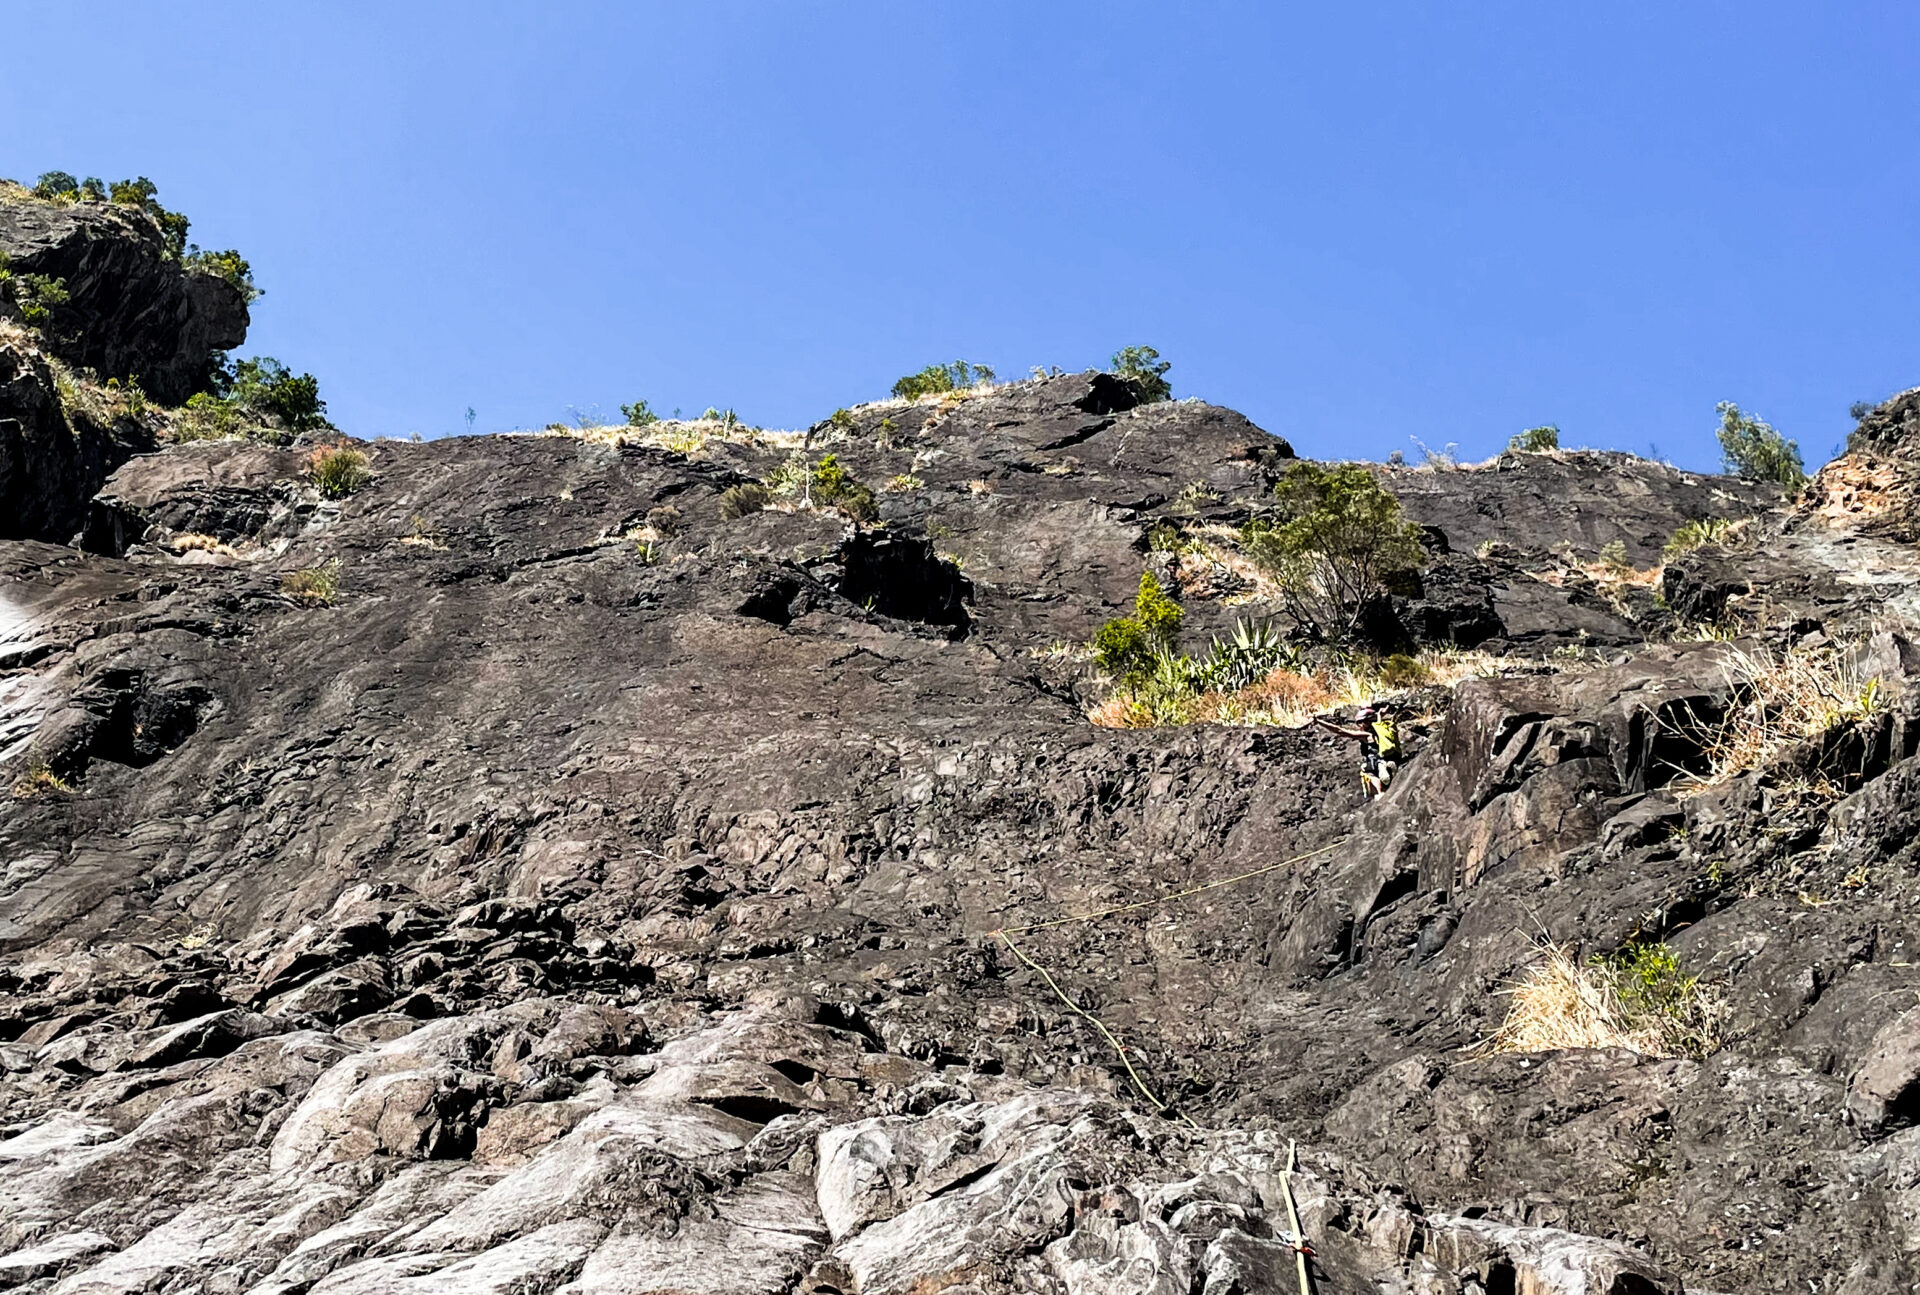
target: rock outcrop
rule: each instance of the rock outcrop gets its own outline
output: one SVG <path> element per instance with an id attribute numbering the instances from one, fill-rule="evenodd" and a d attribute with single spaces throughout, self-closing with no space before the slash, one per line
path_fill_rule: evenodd
<path id="1" fill-rule="evenodd" d="M 72 379 L 62 380 L 53 365 L 90 371 L 100 379 L 135 380 L 148 398 L 175 406 L 203 387 L 220 352 L 243 342 L 249 322 L 246 298 L 240 290 L 216 274 L 184 267 L 168 254 L 161 231 L 149 215 L 137 208 L 94 202 L 65 205 L 0 201 L 0 263 L 19 283 L 34 275 L 61 283 L 66 297 L 31 331 L 7 292 L 0 291 L 0 537 L 69 541 L 84 522 L 89 500 L 113 470 L 133 455 L 155 449 L 152 431 L 125 410 L 91 409 L 71 397 Z"/>
<path id="2" fill-rule="evenodd" d="M 1074 651 L 1158 569 L 1183 598 L 1194 644 L 1257 607 L 1251 577 L 1149 538 L 1228 533 L 1259 507 L 1293 451 L 1239 415 L 1198 402 L 1146 404 L 1111 376 L 1076 374 L 852 411 L 795 436 L 518 436 L 362 444 L 372 481 L 339 500 L 311 487 L 300 450 L 231 439 L 173 446 L 124 461 L 87 500 L 79 545 L 0 541 L 0 767 L 19 790 L 0 809 L 0 1288 L 66 1292 L 1190 1292 L 1318 1291 L 1648 1293 L 1907 1290 L 1920 1280 L 1920 1109 L 1910 952 L 1920 945 L 1920 655 L 1905 608 L 1920 584 L 1899 537 L 1627 456 L 1514 455 L 1486 468 L 1386 473 L 1429 536 L 1429 569 L 1384 612 L 1398 637 L 1507 653 L 1484 677 L 1416 694 L 1405 768 L 1384 797 L 1365 799 L 1348 743 L 1312 727 L 1097 728 L 1086 717 L 1098 687 Z M 1486 1047 L 1541 940 L 1593 956 L 1659 940 L 1725 1004 L 1714 1046 L 1667 1057 L 1608 1047 L 1491 1054 Z M 1767 762 L 1703 784 L 1714 724 L 1752 704 L 1739 659 L 1847 641 L 1874 703 Z M 1717 599 L 1708 635 L 1638 585 L 1581 574 L 1613 539 L 1645 565 L 1683 521 L 1747 515 L 1743 535 L 1669 566 L 1667 598 Z M 871 526 L 823 507 L 741 511 L 729 491 L 788 473 L 793 454 L 825 454 L 880 490 Z M 1579 498 L 1585 529 L 1556 529 L 1553 497 Z"/>

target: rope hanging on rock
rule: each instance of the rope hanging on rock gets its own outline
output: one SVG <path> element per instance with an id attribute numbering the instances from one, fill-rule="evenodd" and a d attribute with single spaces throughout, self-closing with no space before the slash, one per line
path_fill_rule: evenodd
<path id="1" fill-rule="evenodd" d="M 1153 898 L 1083 914 L 1015 927 L 998 929 L 991 933 L 1000 939 L 1017 959 L 1038 974 L 1053 993 L 1069 1010 L 1092 1024 L 1118 1055 L 1134 1087 L 1158 1114 L 1166 1115 L 1171 1108 L 1151 1090 L 1129 1058 L 1127 1048 L 1104 1022 L 1077 1003 L 1063 991 L 1050 974 L 1014 942 L 1013 935 L 1078 923 L 1090 922 L 1106 917 L 1145 909 L 1236 884 L 1289 867 L 1331 852 L 1343 842 L 1335 843 L 1224 879 Z M 1188 1116 L 1175 1112 L 1191 1127 L 1199 1129 Z"/>

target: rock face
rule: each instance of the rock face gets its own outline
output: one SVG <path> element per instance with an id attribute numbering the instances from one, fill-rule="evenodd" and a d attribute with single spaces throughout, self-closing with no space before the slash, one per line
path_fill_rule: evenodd
<path id="1" fill-rule="evenodd" d="M 139 209 L 97 202 L 60 206 L 31 203 L 0 203 L 0 248 L 15 275 L 37 274 L 63 280 L 70 300 L 56 309 L 44 332 L 52 352 L 69 365 L 94 369 L 104 377 L 136 377 L 147 394 L 166 404 L 180 404 L 206 381 L 214 353 L 240 345 L 249 325 L 247 302 L 240 290 L 215 274 L 184 268 L 168 255 L 160 229 Z"/>
<path id="2" fill-rule="evenodd" d="M 65 206 L 0 201 L 0 260 L 17 278 L 38 274 L 64 282 L 68 297 L 39 329 L 31 331 L 0 293 L 0 537 L 69 541 L 85 520 L 89 500 L 113 470 L 133 455 L 155 449 L 154 436 L 138 419 L 89 411 L 64 395 L 53 364 L 93 370 L 103 379 L 135 377 L 148 396 L 165 404 L 179 404 L 204 384 L 218 352 L 244 342 L 249 320 L 243 293 L 219 276 L 184 268 L 169 256 L 154 220 L 136 209 L 94 202 Z"/>
<path id="3" fill-rule="evenodd" d="M 1920 1137 L 1910 961 L 1920 942 L 1920 654 L 1901 609 L 1920 586 L 1897 539 L 1718 480 L 1616 457 L 1519 455 L 1486 468 L 1388 474 L 1429 535 L 1433 563 L 1383 614 L 1406 641 L 1472 643 L 1515 654 L 1501 673 L 1433 692 L 1390 792 L 1366 801 L 1348 744 L 1315 728 L 1095 728 L 1096 685 L 1070 655 L 1155 566 L 1183 596 L 1193 645 L 1250 613 L 1246 577 L 1149 546 L 1155 526 L 1237 526 L 1287 467 L 1291 449 L 1234 413 L 1196 402 L 1145 404 L 1110 375 L 1064 375 L 918 405 L 865 405 L 786 443 L 750 437 L 676 450 L 563 436 L 364 443 L 374 478 L 347 499 L 321 499 L 293 448 L 206 441 L 130 458 L 87 501 L 79 546 L 0 541 L 0 767 L 21 790 L 0 805 L 0 1288 L 68 1292 L 1242 1292 L 1342 1291 L 1465 1292 L 1897 1291 L 1920 1283 Z M 1723 588 L 1726 616 L 1777 595 L 1776 648 L 1858 630 L 1883 705 L 1774 766 L 1689 792 L 1705 725 L 1743 706 L 1732 643 L 1678 635 L 1647 587 L 1609 591 L 1568 564 L 1615 538 L 1649 554 L 1683 521 L 1747 511 L 1754 548 L 1702 550 L 1672 587 Z M 1546 939 L 1596 953 L 1661 938 L 1727 1002 L 1723 1043 L 1696 1060 L 1597 1048 L 1486 1056 L 1512 981 Z M 827 453 L 881 491 L 872 527 L 820 508 L 731 514 L 727 491 L 780 473 L 794 451 Z M 285 577 L 318 568 L 338 582 L 332 602 L 288 593 Z M 1555 491 L 1607 524 L 1554 530 Z M 1052 923 L 1214 883 L 1220 887 L 1083 922 Z"/>

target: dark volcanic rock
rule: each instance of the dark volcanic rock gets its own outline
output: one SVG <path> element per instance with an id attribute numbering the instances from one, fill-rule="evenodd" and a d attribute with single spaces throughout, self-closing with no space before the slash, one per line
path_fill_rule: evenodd
<path id="1" fill-rule="evenodd" d="M 1555 548 L 1625 540 L 1644 561 L 1687 518 L 1762 507 L 1750 488 L 1610 455 L 1520 456 L 1505 470 L 1385 473 L 1430 526 L 1434 561 L 1389 610 L 1412 639 L 1517 652 L 1492 676 L 1412 694 L 1405 765 L 1384 797 L 1364 799 L 1350 743 L 1316 728 L 1096 728 L 1073 648 L 1129 602 L 1148 563 L 1179 589 L 1196 644 L 1258 609 L 1251 581 L 1148 546 L 1150 528 L 1220 536 L 1256 509 L 1292 453 L 1239 415 L 1193 401 L 1147 405 L 1108 375 L 1066 375 L 923 403 L 865 405 L 800 435 L 709 442 L 699 454 L 559 435 L 364 443 L 373 479 L 345 500 L 320 499 L 292 451 L 234 441 L 179 446 L 124 462 L 89 503 L 83 549 L 0 542 L 0 765 L 20 786 L 0 817 L 0 1281 L 96 1290 L 1032 1291 L 1296 1291 L 1303 1231 L 1317 1289 L 1471 1292 L 1887 1291 L 1914 1286 L 1920 1171 L 1910 965 L 1920 942 L 1920 717 L 1903 551 L 1821 514 L 1761 517 L 1765 562 L 1705 550 L 1671 573 L 1673 595 L 1736 618 L 1775 592 L 1835 637 L 1882 622 L 1857 652 L 1889 700 L 1703 791 L 1706 727 L 1747 705 L 1734 654 L 1820 640 L 1807 625 L 1743 642 L 1647 643 L 1652 595 L 1611 592 Z M 1726 1004 L 1723 1040 L 1691 1059 L 1604 1048 L 1484 1055 L 1540 940 L 1589 956 L 1659 939 Z M 795 448 L 827 453 L 879 491 L 879 526 L 794 502 L 729 519 L 725 491 L 782 472 Z M 321 566 L 338 576 L 334 601 L 290 596 L 285 577 Z M 1551 504 L 1562 488 L 1583 502 L 1567 528 Z"/>
<path id="2" fill-rule="evenodd" d="M 137 377 L 146 393 L 165 404 L 180 404 L 206 381 L 214 355 L 242 343 L 249 323 L 247 304 L 240 290 L 214 274 L 186 269 L 168 255 L 158 224 L 139 209 L 103 203 L 64 205 L 0 202 L 0 248 L 16 275 L 39 274 L 64 280 L 70 301 L 57 308 L 43 332 L 53 353 L 72 366 L 94 369 L 103 377 Z"/>

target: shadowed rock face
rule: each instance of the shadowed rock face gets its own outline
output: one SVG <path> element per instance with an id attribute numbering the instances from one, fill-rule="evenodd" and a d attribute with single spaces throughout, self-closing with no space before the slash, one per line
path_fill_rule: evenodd
<path id="1" fill-rule="evenodd" d="M 167 255 L 159 227 L 140 210 L 102 203 L 55 206 L 32 203 L 0 203 L 0 248 L 16 275 L 39 274 L 64 280 L 70 301 L 57 309 L 43 333 L 53 353 L 70 365 L 95 369 L 103 378 L 135 376 L 149 395 L 165 404 L 180 404 L 206 381 L 214 354 L 243 343 L 249 322 L 248 306 L 240 290 L 214 274 L 185 269 Z"/>
<path id="2" fill-rule="evenodd" d="M 249 311 L 240 290 L 215 275 L 187 270 L 167 256 L 159 229 L 144 212 L 97 202 L 62 207 L 33 203 L 0 202 L 0 252 L 14 276 L 41 274 L 64 281 L 69 298 L 38 331 L 28 334 L 9 300 L 0 293 L 0 537 L 69 541 L 81 530 L 90 497 L 114 469 L 133 455 L 156 448 L 150 429 L 125 416 L 101 424 L 81 408 L 67 408 L 48 360 L 93 370 L 103 379 L 135 377 L 150 398 L 177 405 L 205 384 L 217 354 L 245 339 Z"/>
<path id="3" fill-rule="evenodd" d="M 1107 375 L 1066 375 L 938 403 L 864 406 L 809 438 L 883 493 L 875 528 L 817 509 L 722 517 L 721 495 L 782 465 L 787 448 L 712 443 L 701 457 L 558 436 L 371 443 L 372 484 L 325 501 L 302 478 L 302 451 L 233 441 L 182 445 L 125 462 L 87 504 L 83 548 L 0 541 L 0 765 L 10 781 L 41 765 L 72 787 L 0 802 L 0 1283 L 67 1291 L 1297 1291 L 1296 1211 L 1320 1290 L 1619 1292 L 1909 1289 L 1920 1276 L 1920 1072 L 1909 1040 L 1920 812 L 1920 658 L 1893 615 L 1911 590 L 1896 563 L 1855 582 L 1846 522 L 1775 511 L 1744 486 L 1615 457 L 1518 455 L 1486 469 L 1389 473 L 1436 553 L 1420 587 L 1389 609 L 1403 636 L 1531 652 L 1502 674 L 1438 693 L 1387 796 L 1365 802 L 1349 744 L 1314 728 L 1102 730 L 1084 718 L 1098 684 L 1061 652 L 1128 604 L 1148 563 L 1184 590 L 1191 643 L 1249 613 L 1229 572 L 1191 579 L 1146 545 L 1155 522 L 1238 524 L 1285 469 L 1291 450 L 1235 413 L 1192 401 L 1144 406 Z M 1680 796 L 1704 724 L 1740 706 L 1725 642 L 1648 643 L 1671 619 L 1645 591 L 1613 602 L 1542 564 L 1555 544 L 1657 543 L 1707 512 L 1749 511 L 1766 566 L 1722 610 L 1777 591 L 1784 616 L 1883 628 L 1863 646 L 1894 702 L 1844 737 L 1838 800 L 1794 794 L 1783 770 Z M 1600 1049 L 1479 1057 L 1539 936 L 1600 951 L 1663 937 L 1728 999 L 1727 1044 L 1697 1062 Z M 998 930 L 1127 1044 L 1139 1088 L 1103 1036 L 993 933 Z M 1086 923 L 1018 929 L 1236 877 L 1231 886 Z M 328 564 L 339 580 L 331 606 L 287 596 L 284 576 Z M 1552 492 L 1578 498 L 1616 529 L 1550 530 Z"/>

